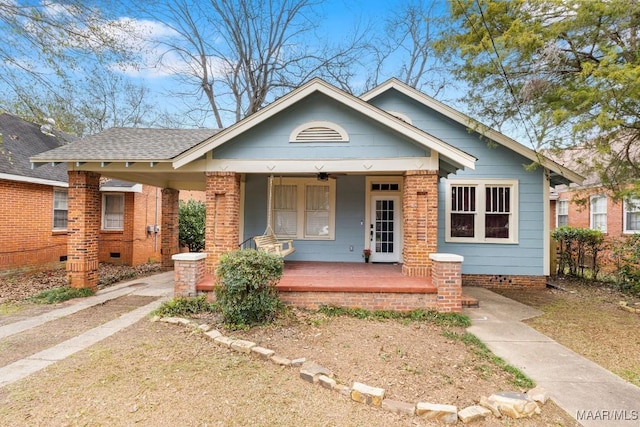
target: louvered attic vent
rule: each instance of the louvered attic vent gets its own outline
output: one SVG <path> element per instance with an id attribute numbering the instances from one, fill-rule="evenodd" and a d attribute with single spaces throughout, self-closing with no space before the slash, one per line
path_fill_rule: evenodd
<path id="1" fill-rule="evenodd" d="M 290 142 L 348 142 L 348 135 L 344 129 L 335 123 L 315 121 L 303 124 L 294 129 L 290 136 Z"/>

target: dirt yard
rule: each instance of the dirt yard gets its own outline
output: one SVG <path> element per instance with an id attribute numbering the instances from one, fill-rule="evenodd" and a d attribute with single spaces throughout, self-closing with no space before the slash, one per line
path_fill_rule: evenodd
<path id="1" fill-rule="evenodd" d="M 105 340 L 19 382 L 0 389 L 0 418 L 3 424 L 15 426 L 139 425 L 148 426 L 245 426 L 249 425 L 308 426 L 427 426 L 431 424 L 419 418 L 400 416 L 353 402 L 339 394 L 301 380 L 296 368 L 282 368 L 218 346 L 205 336 L 181 326 L 143 320 Z M 226 335 L 253 341 L 289 358 L 305 357 L 331 369 L 339 383 L 350 385 L 355 381 L 386 389 L 389 398 L 411 402 L 427 401 L 464 407 L 496 391 L 524 391 L 513 385 L 511 377 L 458 338 L 465 332 L 462 328 L 436 326 L 430 323 L 392 320 L 382 321 L 326 316 L 319 313 L 293 310 L 274 325 L 243 331 L 221 331 Z M 148 302 L 122 297 L 87 316 L 81 313 L 0 341 L 0 359 L 5 363 L 15 359 L 14 353 L 26 354 L 41 349 L 39 333 L 52 345 L 66 338 L 66 329 L 76 327 L 86 331 L 90 326 Z M 518 421 L 492 418 L 475 426 L 577 426 L 571 417 L 550 402 L 545 405 L 541 416 Z M 11 303 L 0 307 L 14 306 L 0 315 L 0 325 L 22 317 L 34 306 Z"/>
<path id="2" fill-rule="evenodd" d="M 568 278 L 557 278 L 551 281 L 561 289 L 548 288 L 541 291 L 500 290 L 495 292 L 544 311 L 544 315 L 528 320 L 527 324 L 576 352 L 588 358 L 633 384 L 640 386 L 640 328 L 640 314 L 632 313 L 621 309 L 619 305 L 620 301 L 626 301 L 631 306 L 640 307 L 640 298 L 621 293 L 609 285 L 600 283 L 596 284 Z"/>

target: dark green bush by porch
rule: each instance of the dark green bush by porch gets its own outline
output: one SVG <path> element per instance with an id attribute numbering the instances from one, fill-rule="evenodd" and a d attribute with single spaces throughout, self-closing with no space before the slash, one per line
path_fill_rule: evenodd
<path id="1" fill-rule="evenodd" d="M 232 327 L 241 328 L 269 322 L 273 320 L 278 312 L 282 308 L 282 304 L 277 294 L 275 286 L 281 277 L 283 269 L 283 262 L 281 258 L 264 252 L 252 250 L 239 250 L 222 255 L 216 273 L 219 282 L 216 291 L 216 300 L 223 316 L 224 323 Z"/>
<path id="2" fill-rule="evenodd" d="M 179 203 L 179 241 L 181 246 L 187 246 L 190 252 L 199 252 L 205 248 L 205 225 L 206 207 L 205 203 L 191 199 L 185 203 L 182 199 Z"/>

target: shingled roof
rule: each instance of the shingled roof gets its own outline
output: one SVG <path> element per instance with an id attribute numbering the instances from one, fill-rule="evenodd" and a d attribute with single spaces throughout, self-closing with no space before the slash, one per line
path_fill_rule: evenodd
<path id="1" fill-rule="evenodd" d="M 0 116 L 0 132 L 2 136 L 2 142 L 0 146 L 0 174 L 2 174 L 60 182 L 67 182 L 68 178 L 66 164 L 48 165 L 32 169 L 29 157 L 63 146 L 69 139 L 73 139 L 72 135 L 59 133 L 55 135 L 49 135 L 42 132 L 39 125 L 28 122 L 16 116 L 3 112 Z"/>
<path id="2" fill-rule="evenodd" d="M 46 156 L 34 155 L 33 160 L 37 162 L 38 158 L 63 162 L 70 161 L 142 161 L 158 161 L 172 159 L 218 132 L 218 129 L 167 129 L 145 128 L 111 128 L 97 134 L 67 145 L 62 146 L 46 153 Z"/>

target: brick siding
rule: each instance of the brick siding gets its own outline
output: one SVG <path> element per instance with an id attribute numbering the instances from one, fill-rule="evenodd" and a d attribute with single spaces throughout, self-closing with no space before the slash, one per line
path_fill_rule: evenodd
<path id="1" fill-rule="evenodd" d="M 462 276 L 463 286 L 475 286 L 488 288 L 505 289 L 519 289 L 534 288 L 541 289 L 546 287 L 547 280 L 547 276 L 531 276 L 509 275 L 489 275 L 463 274 Z"/>
<path id="2" fill-rule="evenodd" d="M 53 231 L 53 186 L 5 180 L 0 180 L 0 247 L 0 272 L 7 271 L 57 267 L 61 266 L 60 257 L 67 256 L 67 232 Z"/>

